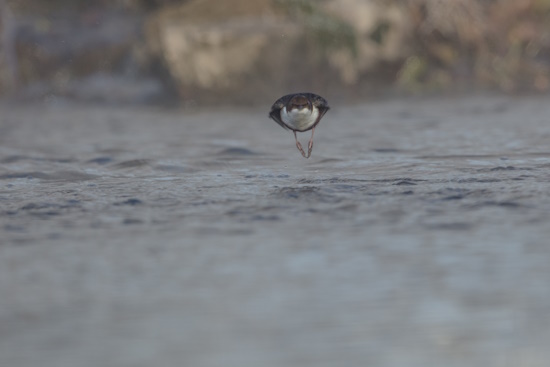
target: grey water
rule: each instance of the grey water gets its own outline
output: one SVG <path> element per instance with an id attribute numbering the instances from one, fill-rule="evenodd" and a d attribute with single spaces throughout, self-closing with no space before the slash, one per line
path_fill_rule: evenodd
<path id="1" fill-rule="evenodd" d="M 482 95 L 457 98 L 402 99 L 332 107 L 316 130 L 312 158 L 305 160 L 295 147 L 293 135 L 267 118 L 267 106 L 190 110 L 69 104 L 0 104 L 0 365 L 5 366 L 307 366 L 549 366 L 550 362 L 550 107 L 546 97 L 513 97 Z M 310 134 L 298 134 L 305 145 Z"/>

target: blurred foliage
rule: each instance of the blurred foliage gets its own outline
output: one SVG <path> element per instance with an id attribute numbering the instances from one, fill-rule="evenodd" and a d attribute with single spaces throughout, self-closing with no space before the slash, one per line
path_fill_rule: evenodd
<path id="1" fill-rule="evenodd" d="M 402 87 L 407 88 L 414 91 L 422 88 L 422 86 L 426 77 L 428 69 L 428 63 L 426 59 L 416 56 L 410 56 L 405 62 L 400 71 L 398 75 L 398 82 Z"/>
<path id="2" fill-rule="evenodd" d="M 472 84 L 479 87 L 496 87 L 506 91 L 529 90 L 549 91 L 550 84 L 550 0 L 487 0 L 483 1 L 471 0 L 440 1 L 435 0 L 402 0 L 396 2 L 409 8 L 415 31 L 413 35 L 414 54 L 405 61 L 398 77 L 398 84 L 408 90 L 417 91 L 446 88 L 458 88 Z"/>
<path id="3" fill-rule="evenodd" d="M 377 77 L 387 85 L 396 81 L 398 87 L 414 93 L 438 90 L 468 89 L 473 87 L 496 88 L 509 92 L 527 90 L 550 91 L 550 0 L 363 0 L 396 7 L 406 15 L 401 32 L 408 32 L 406 44 L 400 45 L 405 56 L 397 62 L 398 73 L 394 81 L 396 63 L 382 62 L 360 72 L 365 74 L 356 83 Z M 61 69 L 78 76 L 79 60 L 88 60 L 86 72 L 105 71 L 105 47 L 79 41 L 77 35 L 87 31 L 90 35 L 82 35 L 83 39 L 118 39 L 109 26 L 107 13 L 124 12 L 137 19 L 145 19 L 163 11 L 173 12 L 174 4 L 190 3 L 182 7 L 195 19 L 202 18 L 216 22 L 226 18 L 230 7 L 239 4 L 232 13 L 244 17 L 256 16 L 256 12 L 251 10 L 266 5 L 268 1 L 242 0 L 237 2 L 186 0 L 0 0 L 10 7 L 17 21 L 4 22 L 3 41 L 4 45 L 0 57 L 0 92 L 5 79 L 33 80 L 53 75 Z M 326 10 L 324 5 L 337 0 L 269 0 L 269 5 L 274 5 L 278 12 L 305 26 L 307 42 L 324 57 L 336 51 L 349 50 L 354 60 L 359 60 L 358 50 L 365 36 L 380 47 L 389 44 L 387 35 L 396 29 L 391 23 L 381 22 L 367 35 L 359 35 L 353 25 Z M 138 32 L 132 32 L 137 36 L 112 52 L 112 60 L 128 60 L 133 59 L 144 42 Z M 354 6 L 354 1 L 345 1 L 337 6 Z M 96 48 L 92 51 L 83 49 L 90 45 Z M 36 77 L 36 70 L 43 70 L 42 74 Z M 91 58 L 90 52 L 98 54 Z"/>
<path id="4" fill-rule="evenodd" d="M 391 26 L 388 22 L 382 22 L 377 25 L 377 26 L 371 33 L 369 37 L 372 41 L 380 45 L 384 43 L 385 42 L 385 38 Z"/>
<path id="5" fill-rule="evenodd" d="M 318 1 L 306 0 L 276 0 L 276 4 L 282 8 L 288 15 L 304 24 L 308 35 L 324 54 L 337 49 L 344 48 L 348 49 L 354 57 L 357 57 L 357 37 L 355 31 L 351 25 L 336 17 L 323 11 L 319 6 Z"/>
<path id="6" fill-rule="evenodd" d="M 397 76 L 397 84 L 400 88 L 413 92 L 420 92 L 447 89 L 464 89 L 472 87 L 497 88 L 506 91 L 533 90 L 550 91 L 550 0 L 455 0 L 451 1 L 431 0 L 394 0 L 387 2 L 406 9 L 414 31 L 410 34 L 412 55 L 405 59 Z M 307 0 L 275 0 L 288 14 L 306 25 L 309 35 L 325 54 L 341 48 L 348 48 L 357 57 L 357 35 L 353 27 L 342 20 L 323 11 L 319 1 Z M 369 36 L 374 43 L 383 44 L 390 25 L 381 23 Z"/>

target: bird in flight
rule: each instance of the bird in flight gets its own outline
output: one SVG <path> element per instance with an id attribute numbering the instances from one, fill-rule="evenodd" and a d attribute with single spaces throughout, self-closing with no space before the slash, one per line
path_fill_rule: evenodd
<path id="1" fill-rule="evenodd" d="M 272 105 L 269 117 L 279 124 L 283 128 L 293 131 L 296 142 L 296 146 L 304 158 L 310 158 L 313 146 L 313 137 L 315 129 L 323 116 L 330 108 L 326 100 L 321 96 L 311 93 L 295 93 L 286 95 L 280 98 Z M 311 137 L 308 144 L 308 151 L 307 156 L 297 137 L 297 132 L 303 132 L 312 130 Z"/>

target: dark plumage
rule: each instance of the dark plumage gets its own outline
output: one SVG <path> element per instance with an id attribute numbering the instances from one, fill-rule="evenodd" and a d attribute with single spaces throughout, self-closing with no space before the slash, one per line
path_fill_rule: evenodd
<path id="1" fill-rule="evenodd" d="M 269 117 L 278 123 L 282 128 L 289 129 L 294 133 L 297 148 L 305 158 L 309 158 L 311 154 L 313 143 L 313 136 L 316 127 L 324 115 L 330 108 L 326 100 L 321 96 L 311 93 L 296 93 L 286 95 L 280 98 L 272 105 Z M 300 143 L 297 138 L 296 132 L 304 132 L 312 129 L 312 134 L 308 146 L 308 154 L 306 155 Z"/>

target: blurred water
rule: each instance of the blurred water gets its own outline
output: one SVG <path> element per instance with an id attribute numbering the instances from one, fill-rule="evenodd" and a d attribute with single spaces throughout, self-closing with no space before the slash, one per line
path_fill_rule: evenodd
<path id="1" fill-rule="evenodd" d="M 246 110 L 220 109 L 213 111 L 161 110 L 70 105 L 1 105 L 0 123 L 0 366 L 140 366 L 163 365 L 209 366 L 427 366 L 548 366 L 550 333 L 550 150 L 550 106 L 546 99 L 478 96 L 458 99 L 399 100 L 356 106 L 333 106 L 317 129 L 312 157 L 306 161 L 295 148 L 293 136 L 266 117 L 268 105 Z M 300 134 L 304 145 L 310 134 Z"/>

